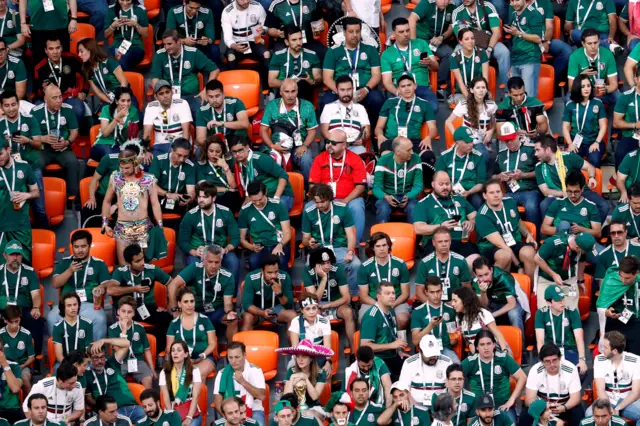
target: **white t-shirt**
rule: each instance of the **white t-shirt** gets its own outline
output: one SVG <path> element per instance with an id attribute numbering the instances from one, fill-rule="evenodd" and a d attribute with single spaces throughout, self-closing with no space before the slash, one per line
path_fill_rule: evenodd
<path id="1" fill-rule="evenodd" d="M 412 396 L 415 401 L 423 405 L 431 406 L 433 394 L 444 392 L 445 388 L 445 372 L 448 366 L 452 364 L 451 358 L 441 355 L 434 366 L 430 366 L 424 363 L 420 354 L 416 354 L 404 360 L 399 380 L 402 383 L 408 385 Z"/>
<path id="2" fill-rule="evenodd" d="M 381 0 L 351 0 L 351 5 L 354 11 L 360 19 L 366 23 L 373 28 L 379 28 L 380 24 L 380 17 L 379 17 L 381 6 Z"/>
<path id="3" fill-rule="evenodd" d="M 466 319 L 463 319 L 460 324 L 462 331 L 463 335 L 469 342 L 473 343 L 476 334 L 478 334 L 484 327 L 485 329 L 488 324 L 496 322 L 491 312 L 486 309 L 482 308 L 480 314 L 471 326 L 468 325 Z"/>
<path id="4" fill-rule="evenodd" d="M 264 374 L 262 370 L 257 366 L 252 364 L 245 360 L 245 364 L 242 375 L 245 380 L 253 386 L 259 389 L 266 389 Z M 253 398 L 251 394 L 247 392 L 245 388 L 241 386 L 238 382 L 234 380 L 234 386 L 236 391 L 239 392 L 239 396 L 244 399 L 247 406 L 251 406 L 253 411 L 264 411 L 262 401 Z M 216 374 L 214 385 L 214 394 L 220 394 L 220 383 L 222 375 L 222 370 Z"/>
<path id="5" fill-rule="evenodd" d="M 617 370 L 613 366 L 612 362 L 603 355 L 598 355 L 594 361 L 594 379 L 604 379 L 606 392 L 612 404 L 617 404 L 619 395 L 621 401 L 631 390 L 633 381 L 640 380 L 640 356 L 626 351 L 622 353 L 622 361 Z"/>
<path id="6" fill-rule="evenodd" d="M 189 105 L 184 99 L 173 99 L 170 107 L 167 111 L 167 124 L 164 123 L 163 109 L 157 99 L 148 104 L 145 110 L 143 124 L 145 126 L 153 126 L 154 136 L 154 145 L 171 143 L 174 138 L 183 137 L 182 123 L 190 123 L 193 121 Z"/>
<path id="7" fill-rule="evenodd" d="M 474 135 L 474 144 L 484 143 L 480 138 L 489 127 L 492 119 L 494 117 L 497 110 L 497 105 L 492 101 L 487 101 L 484 105 L 484 107 L 480 107 L 479 114 L 479 122 L 478 129 L 470 126 L 468 114 L 468 106 L 466 100 L 457 104 L 452 113 L 458 117 L 462 117 L 464 121 L 464 125 L 470 127 Z"/>
<path id="8" fill-rule="evenodd" d="M 322 316 L 318 315 L 315 324 L 311 325 L 306 319 L 304 320 L 305 334 L 305 339 L 311 339 L 313 343 L 322 345 L 324 341 L 324 336 L 331 336 L 331 330 L 330 321 Z M 288 331 L 300 335 L 300 315 L 292 320 Z"/>
<path id="9" fill-rule="evenodd" d="M 235 0 L 232 0 L 230 4 L 224 8 L 221 17 L 221 24 L 224 43 L 229 49 L 233 43 L 240 42 L 255 41 L 255 34 L 252 29 L 259 25 L 264 26 L 266 18 L 266 12 L 262 5 L 256 1 L 251 0 L 246 10 L 239 10 L 236 4 Z M 234 34 L 234 28 L 238 34 Z"/>
<path id="10" fill-rule="evenodd" d="M 563 403 L 567 401 L 572 393 L 580 392 L 582 388 L 580 379 L 577 367 L 572 363 L 562 358 L 558 374 L 554 376 L 548 375 L 541 361 L 532 367 L 527 378 L 526 389 L 537 391 L 538 397 Z"/>
<path id="11" fill-rule="evenodd" d="M 63 422 L 63 419 L 68 417 L 75 411 L 84 411 L 85 406 L 84 401 L 84 392 L 79 382 L 77 382 L 73 390 L 69 391 L 58 389 L 56 385 L 57 380 L 56 377 L 49 377 L 41 380 L 33 386 L 29 395 L 24 398 L 23 409 L 25 413 L 29 411 L 27 404 L 29 396 L 40 393 L 46 396 L 48 404 L 47 420 L 51 422 L 59 423 Z"/>
<path id="12" fill-rule="evenodd" d="M 191 399 L 192 398 L 193 386 L 194 383 L 202 383 L 202 381 L 200 371 L 197 367 L 193 367 L 192 374 L 192 384 L 189 389 L 189 399 Z M 164 369 L 163 369 L 160 374 L 159 379 L 159 386 L 168 386 Z"/>

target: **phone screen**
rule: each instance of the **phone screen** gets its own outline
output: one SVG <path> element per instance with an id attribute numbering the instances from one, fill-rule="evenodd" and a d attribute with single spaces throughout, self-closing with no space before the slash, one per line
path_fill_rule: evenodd
<path id="1" fill-rule="evenodd" d="M 455 222 L 460 222 L 461 218 L 461 215 L 454 215 L 452 218 L 452 220 L 457 221 Z"/>

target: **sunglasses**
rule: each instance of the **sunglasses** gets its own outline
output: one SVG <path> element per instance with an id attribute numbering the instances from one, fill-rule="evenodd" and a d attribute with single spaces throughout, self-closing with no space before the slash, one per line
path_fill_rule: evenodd
<path id="1" fill-rule="evenodd" d="M 168 118 L 167 111 L 162 111 L 162 114 L 163 124 L 168 125 Z"/>
<path id="2" fill-rule="evenodd" d="M 347 143 L 344 141 L 336 141 L 327 139 L 326 142 L 327 144 L 334 145 L 342 144 L 343 143 Z"/>
<path id="3" fill-rule="evenodd" d="M 625 231 L 610 231 L 610 235 L 614 235 L 612 236 L 619 235 L 623 235 L 627 232 Z"/>

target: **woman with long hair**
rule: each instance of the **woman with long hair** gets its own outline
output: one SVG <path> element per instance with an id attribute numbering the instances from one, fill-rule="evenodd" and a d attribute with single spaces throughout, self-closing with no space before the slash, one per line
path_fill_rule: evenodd
<path id="1" fill-rule="evenodd" d="M 469 92 L 468 88 L 471 82 L 475 77 L 482 76 L 488 81 L 489 77 L 489 58 L 485 51 L 476 47 L 474 32 L 469 28 L 464 28 L 459 31 L 458 36 L 458 41 L 461 48 L 452 54 L 449 59 L 451 72 L 453 73 L 455 81 L 455 89 L 458 93 L 454 94 L 450 103 L 457 103 L 469 97 Z"/>
<path id="2" fill-rule="evenodd" d="M 103 156 L 113 153 L 119 153 L 121 145 L 128 140 L 138 138 L 140 130 L 140 120 L 138 110 L 132 106 L 133 93 L 129 87 L 120 87 L 114 90 L 114 101 L 103 107 L 100 116 L 100 132 L 96 140 L 95 144 L 91 147 L 90 158 L 96 161 L 100 161 Z"/>
<path id="3" fill-rule="evenodd" d="M 168 359 L 165 363 L 159 377 L 159 384 L 166 407 L 177 411 L 180 415 L 183 426 L 200 426 L 202 422 L 202 417 L 197 404 L 202 386 L 202 377 L 199 369 L 194 366 L 189 355 L 189 349 L 187 345 L 183 340 L 173 342 L 169 346 Z M 170 401 L 170 405 L 166 402 Z"/>
<path id="4" fill-rule="evenodd" d="M 223 205 L 233 211 L 238 211 L 242 205 L 242 200 L 237 189 L 237 184 L 233 170 L 234 158 L 227 159 L 228 153 L 228 147 L 222 138 L 217 135 L 212 135 L 207 138 L 198 153 L 198 160 L 196 166 L 196 182 L 209 181 L 215 184 L 217 188 L 216 204 Z"/>
<path id="5" fill-rule="evenodd" d="M 145 52 L 144 49 L 143 37 L 153 36 L 148 33 L 148 18 L 146 9 L 138 4 L 133 5 L 134 0 L 116 0 L 114 4 L 109 7 L 106 15 L 105 22 L 109 24 L 104 33 L 106 39 L 113 37 L 113 42 L 110 49 L 110 54 L 116 58 L 125 71 L 133 71 L 138 64 L 143 60 Z"/>
<path id="6" fill-rule="evenodd" d="M 468 345 L 470 353 L 476 353 L 474 341 L 477 334 L 485 328 L 491 331 L 499 343 L 501 348 L 509 350 L 506 340 L 498 328 L 492 314 L 488 310 L 481 307 L 479 299 L 474 290 L 468 287 L 460 287 L 454 291 L 451 302 L 456 314 L 456 323 Z"/>
<path id="7" fill-rule="evenodd" d="M 608 131 L 608 119 L 603 103 L 595 95 L 595 89 L 589 76 L 580 73 L 575 79 L 571 88 L 570 99 L 565 107 L 563 116 L 562 133 L 567 145 L 567 150 L 587 159 L 594 167 L 600 168 L 602 156 L 605 151 L 605 145 L 603 141 Z"/>
<path id="8" fill-rule="evenodd" d="M 493 136 L 495 128 L 495 115 L 497 110 L 497 106 L 494 101 L 490 99 L 488 88 L 488 82 L 486 78 L 482 76 L 476 76 L 470 82 L 468 88 L 468 95 L 466 100 L 458 103 L 444 124 L 452 135 L 455 131 L 454 122 L 457 118 L 463 117 L 463 125 L 468 127 L 473 131 L 474 139 L 474 146 L 483 156 L 484 160 L 488 165 L 488 153 L 487 146 L 490 146 Z"/>

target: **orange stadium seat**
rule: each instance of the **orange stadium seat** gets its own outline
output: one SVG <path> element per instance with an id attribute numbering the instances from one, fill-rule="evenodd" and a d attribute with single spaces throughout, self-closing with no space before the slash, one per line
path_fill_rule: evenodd
<path id="1" fill-rule="evenodd" d="M 370 234 L 372 235 L 376 232 L 384 232 L 391 238 L 392 244 L 392 248 L 391 253 L 405 261 L 409 269 L 413 269 L 415 257 L 416 235 L 412 224 L 404 223 L 394 223 L 377 224 L 371 227 Z"/>
<path id="2" fill-rule="evenodd" d="M 535 224 L 531 223 L 532 222 L 523 221 L 523 223 L 531 233 L 536 240 L 537 242 L 537 232 Z"/>
<path id="3" fill-rule="evenodd" d="M 49 230 L 33 229 L 32 232 L 32 265 L 40 279 L 50 276 L 53 272 L 55 263 L 56 247 L 56 238 L 55 233 Z"/>
<path id="4" fill-rule="evenodd" d="M 551 65 L 547 64 L 541 64 L 540 71 L 538 86 L 538 98 L 544 105 L 544 109 L 546 110 L 550 109 L 553 105 L 554 100 L 555 82 L 555 73 L 554 69 Z"/>
<path id="5" fill-rule="evenodd" d="M 143 385 L 136 383 L 129 382 L 127 383 L 129 390 L 135 399 L 139 406 L 140 405 L 141 405 L 140 395 L 145 389 Z"/>
<path id="6" fill-rule="evenodd" d="M 145 92 L 145 84 L 143 75 L 139 73 L 135 72 L 125 71 L 124 73 L 125 77 L 129 83 L 131 89 L 139 104 L 141 110 L 143 110 L 145 98 L 144 94 Z"/>
<path id="7" fill-rule="evenodd" d="M 249 118 L 258 112 L 260 104 L 260 77 L 258 72 L 251 70 L 234 70 L 232 71 L 225 71 L 220 73 L 217 78 L 224 86 L 225 95 L 235 97 L 241 99 L 245 105 Z"/>
<path id="8" fill-rule="evenodd" d="M 296 217 L 301 215 L 304 207 L 305 196 L 304 187 L 304 178 L 302 174 L 294 172 L 288 172 L 289 177 L 289 181 L 292 187 L 294 195 L 294 200 L 293 205 L 289 213 L 290 218 L 292 217 Z"/>
<path id="9" fill-rule="evenodd" d="M 147 11 L 148 19 L 151 20 L 158 16 L 160 12 L 161 6 L 161 0 L 144 0 L 144 6 Z"/>
<path id="10" fill-rule="evenodd" d="M 88 201 L 90 197 L 89 186 L 90 183 L 92 178 L 91 177 L 87 177 L 82 179 L 81 178 L 80 184 L 80 188 L 79 188 L 81 204 L 83 206 Z"/>
<path id="11" fill-rule="evenodd" d="M 264 374 L 266 380 L 271 380 L 277 374 L 278 366 L 278 355 L 275 351 L 279 346 L 279 338 L 278 334 L 270 331 L 257 330 L 239 332 L 233 336 L 233 341 L 242 342 L 246 345 L 246 357 L 249 362 L 261 368 Z"/>
<path id="12" fill-rule="evenodd" d="M 117 263 L 116 258 L 116 243 L 114 238 L 109 237 L 105 234 L 102 234 L 100 228 L 81 228 L 91 233 L 93 239 L 90 251 L 90 255 L 99 258 L 104 261 L 107 266 L 110 273 L 113 271 L 114 267 Z M 70 233 L 70 238 L 77 231 L 77 230 Z M 72 248 L 70 244 L 69 249 L 72 253 Z"/>
<path id="13" fill-rule="evenodd" d="M 95 28 L 93 25 L 86 23 L 77 23 L 77 31 L 71 35 L 70 42 L 70 53 L 78 54 L 77 46 L 78 42 L 86 38 L 95 39 Z"/>
<path id="14" fill-rule="evenodd" d="M 340 351 L 340 337 L 336 331 L 332 330 L 331 333 L 331 348 L 335 355 L 331 357 L 332 365 L 332 376 L 335 376 L 337 374 L 340 357 L 339 355 Z"/>
<path id="15" fill-rule="evenodd" d="M 48 359 L 46 367 L 50 369 L 51 374 L 53 374 L 53 369 L 55 365 L 56 360 L 55 355 L 55 347 L 53 342 L 52 337 L 49 337 L 47 341 L 47 345 Z"/>
<path id="16" fill-rule="evenodd" d="M 165 286 L 155 281 L 154 286 L 154 298 L 156 302 L 157 307 L 167 309 L 167 290 Z"/>
<path id="17" fill-rule="evenodd" d="M 504 326 L 500 325 L 498 328 L 504 336 L 507 343 L 513 352 L 513 357 L 518 365 L 521 365 L 523 348 L 523 338 L 521 330 L 519 328 L 512 326 Z"/>
<path id="18" fill-rule="evenodd" d="M 147 37 L 143 37 L 143 44 L 145 53 L 143 59 L 136 67 L 136 69 L 144 69 L 148 68 L 151 64 L 153 56 L 155 52 L 154 43 L 154 33 L 153 26 L 149 23 L 148 28 Z M 159 0 L 146 0 L 149 1 L 155 2 Z M 149 14 L 150 9 L 147 8 Z M 159 13 L 159 7 L 158 10 Z"/>
<path id="19" fill-rule="evenodd" d="M 445 136 L 446 148 L 448 149 L 452 147 L 455 143 L 454 139 L 453 138 L 453 133 L 452 135 L 446 126 L 445 127 Z M 462 126 L 463 122 L 463 118 L 462 117 L 458 117 L 453 121 L 453 125 L 455 129 Z"/>
<path id="20" fill-rule="evenodd" d="M 46 214 L 51 225 L 56 225 L 60 223 L 64 220 L 67 196 L 66 187 L 66 182 L 64 179 L 52 177 L 44 177 L 43 182 L 45 194 L 45 206 Z"/>
<path id="21" fill-rule="evenodd" d="M 592 190 L 598 194 L 598 195 L 602 196 L 603 187 L 602 186 L 603 182 L 602 181 L 602 173 L 601 169 L 597 168 L 595 168 L 595 173 L 596 187 Z M 585 178 L 585 180 L 588 185 L 589 177 L 588 173 L 586 170 L 582 170 L 582 173 Z"/>

